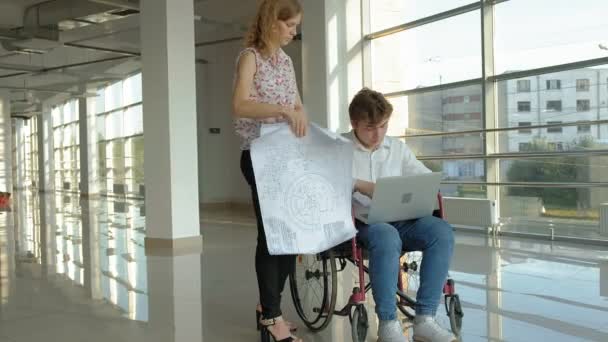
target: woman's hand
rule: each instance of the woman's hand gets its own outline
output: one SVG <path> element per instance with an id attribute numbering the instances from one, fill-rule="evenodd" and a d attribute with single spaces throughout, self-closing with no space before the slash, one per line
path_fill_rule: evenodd
<path id="1" fill-rule="evenodd" d="M 301 105 L 297 104 L 293 109 L 286 107 L 284 107 L 283 113 L 283 117 L 288 121 L 294 134 L 298 137 L 302 137 L 307 134 L 308 124 L 308 118 L 306 113 Z"/>

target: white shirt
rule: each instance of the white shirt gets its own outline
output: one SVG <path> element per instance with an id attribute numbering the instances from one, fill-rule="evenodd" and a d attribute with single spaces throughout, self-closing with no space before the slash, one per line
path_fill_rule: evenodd
<path id="1" fill-rule="evenodd" d="M 384 177 L 414 175 L 432 172 L 423 163 L 416 159 L 415 155 L 404 142 L 392 137 L 385 137 L 381 145 L 376 150 L 371 150 L 363 146 L 363 145 L 354 134 L 354 131 L 349 132 L 342 135 L 353 142 L 354 149 L 353 162 L 353 178 L 365 181 L 376 183 L 377 179 Z M 357 192 L 353 196 L 353 208 L 356 212 L 362 210 L 371 204 L 371 198 Z"/>
<path id="2" fill-rule="evenodd" d="M 343 134 L 344 137 L 349 139 L 354 142 L 353 171 L 353 178 L 375 183 L 378 178 L 393 176 L 404 176 L 421 174 L 432 172 L 423 163 L 416 159 L 415 155 L 404 142 L 392 137 L 385 137 L 381 145 L 375 150 L 371 150 L 364 147 L 355 135 L 353 130 L 351 132 Z"/>

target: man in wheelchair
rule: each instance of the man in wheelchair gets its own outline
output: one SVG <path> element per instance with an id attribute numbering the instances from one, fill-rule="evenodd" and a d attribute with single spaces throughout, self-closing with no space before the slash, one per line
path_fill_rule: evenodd
<path id="1" fill-rule="evenodd" d="M 376 312 L 380 321 L 378 332 L 379 342 L 403 342 L 407 340 L 397 316 L 396 294 L 399 269 L 399 261 L 402 251 L 421 251 L 423 255 L 420 273 L 420 286 L 417 293 L 413 332 L 414 341 L 435 342 L 445 342 L 458 341 L 453 334 L 439 326 L 435 320 L 435 315 L 438 308 L 453 252 L 454 240 L 452 227 L 445 221 L 433 216 L 418 219 L 367 225 L 359 221 L 356 222 L 359 237 L 369 252 L 369 271 L 373 295 L 376 305 Z M 355 180 L 355 192 L 369 197 L 373 196 L 375 181 L 381 177 L 411 175 L 431 172 L 415 156 L 403 141 L 386 136 L 389 120 L 393 111 L 392 105 L 378 92 L 364 88 L 354 97 L 349 106 L 349 113 L 353 130 L 344 136 L 354 141 L 353 176 Z"/>

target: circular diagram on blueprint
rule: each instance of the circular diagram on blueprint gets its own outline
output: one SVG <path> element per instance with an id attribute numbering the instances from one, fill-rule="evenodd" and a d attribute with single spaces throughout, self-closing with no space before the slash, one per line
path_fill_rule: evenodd
<path id="1" fill-rule="evenodd" d="M 312 228 L 316 225 L 320 224 L 323 213 L 333 211 L 335 206 L 335 191 L 332 185 L 327 179 L 320 175 L 316 174 L 307 174 L 297 179 L 287 190 L 285 195 L 287 208 L 291 217 L 299 223 L 305 226 Z"/>

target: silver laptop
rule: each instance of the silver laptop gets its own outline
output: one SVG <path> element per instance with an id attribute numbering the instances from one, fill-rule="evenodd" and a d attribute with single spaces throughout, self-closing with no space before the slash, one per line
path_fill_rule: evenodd
<path id="1" fill-rule="evenodd" d="M 429 173 L 411 176 L 403 176 L 379 178 L 376 183 L 374 191 L 374 195 L 369 206 L 360 203 L 356 200 L 352 201 L 355 208 L 355 217 L 359 220 L 367 224 L 372 224 L 380 222 L 391 222 L 419 218 L 431 215 L 437 206 L 437 194 L 439 190 L 442 174 L 438 172 Z"/>

